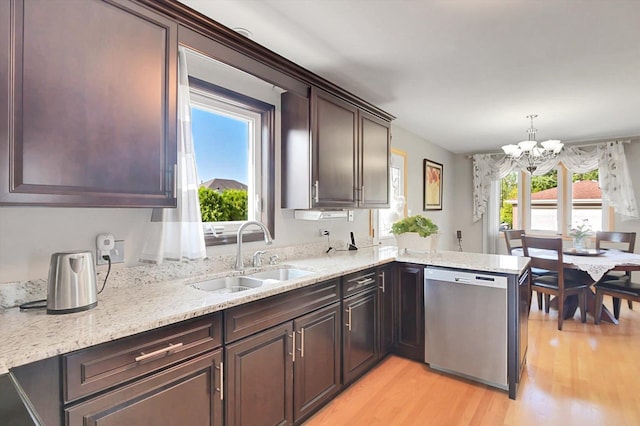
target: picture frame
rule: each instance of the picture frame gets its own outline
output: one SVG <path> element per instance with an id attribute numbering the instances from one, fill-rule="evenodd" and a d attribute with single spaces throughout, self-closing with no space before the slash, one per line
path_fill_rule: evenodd
<path id="1" fill-rule="evenodd" d="M 438 210 L 442 210 L 443 188 L 443 165 L 434 161 L 424 159 L 423 162 L 423 211 Z"/>

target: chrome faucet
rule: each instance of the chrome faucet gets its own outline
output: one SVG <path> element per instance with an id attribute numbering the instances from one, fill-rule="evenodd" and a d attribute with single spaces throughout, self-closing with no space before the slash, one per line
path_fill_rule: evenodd
<path id="1" fill-rule="evenodd" d="M 242 255 L 242 236 L 244 231 L 248 226 L 253 225 L 260 227 L 264 235 L 265 244 L 272 244 L 272 238 L 269 231 L 264 224 L 258 221 L 246 221 L 238 228 L 237 235 L 237 245 L 236 260 L 235 264 L 234 269 L 238 271 L 244 271 L 244 265 Z"/>

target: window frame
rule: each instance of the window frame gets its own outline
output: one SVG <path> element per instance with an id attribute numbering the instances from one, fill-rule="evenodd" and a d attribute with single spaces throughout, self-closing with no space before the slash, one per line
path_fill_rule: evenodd
<path id="1" fill-rule="evenodd" d="M 572 221 L 571 215 L 573 207 L 572 180 L 573 174 L 563 163 L 559 163 L 556 168 L 558 172 L 558 195 L 557 210 L 558 210 L 557 223 L 558 231 L 554 232 L 550 231 L 536 230 L 531 230 L 531 175 L 523 171 L 519 170 L 518 177 L 518 206 L 519 221 L 526 233 L 534 235 L 545 236 L 561 236 L 566 239 L 570 239 L 569 232 Z M 613 209 L 605 204 L 607 203 L 602 199 L 601 204 L 602 215 L 601 226 L 603 231 L 614 229 L 614 221 Z"/>
<path id="2" fill-rule="evenodd" d="M 261 187 L 259 191 L 260 197 L 259 219 L 270 231 L 272 238 L 275 238 L 275 114 L 276 106 L 194 77 L 189 75 L 189 88 L 202 92 L 219 102 L 260 115 L 261 152 L 259 161 L 260 165 L 252 172 L 260 176 L 260 183 Z M 217 236 L 205 232 L 205 246 L 213 246 L 237 243 L 237 233 L 227 233 Z M 244 235 L 243 241 L 258 241 L 263 239 L 262 232 L 257 230 L 253 231 L 248 230 Z M 232 223 L 242 223 L 240 222 L 228 222 Z"/>

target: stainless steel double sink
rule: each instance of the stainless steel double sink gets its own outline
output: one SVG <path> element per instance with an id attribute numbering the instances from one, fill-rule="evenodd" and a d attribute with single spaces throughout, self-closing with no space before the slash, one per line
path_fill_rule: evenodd
<path id="1" fill-rule="evenodd" d="M 310 271 L 293 268 L 279 268 L 246 275 L 225 277 L 203 281 L 191 284 L 192 287 L 199 290 L 221 294 L 225 294 L 246 291 L 263 286 L 264 284 L 268 284 L 296 279 L 314 274 L 314 272 Z"/>

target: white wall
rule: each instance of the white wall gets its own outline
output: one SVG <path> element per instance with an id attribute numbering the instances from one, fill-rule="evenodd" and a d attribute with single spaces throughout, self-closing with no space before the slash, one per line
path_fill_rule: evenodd
<path id="1" fill-rule="evenodd" d="M 482 252 L 483 220 L 473 223 L 472 196 L 473 191 L 472 180 L 472 161 L 467 155 L 457 154 L 454 161 L 459 184 L 455 193 L 455 203 L 456 220 L 460 222 L 463 233 L 463 247 L 465 251 L 476 252 Z M 611 138 L 598 141 L 589 141 L 588 143 L 604 142 L 613 139 L 631 139 L 631 143 L 624 145 L 627 160 L 636 199 L 640 206 L 640 136 L 631 138 Z M 640 234 L 640 220 L 628 220 L 616 214 L 614 222 L 614 230 L 626 232 L 636 232 Z M 640 252 L 640 244 L 637 244 L 635 252 Z M 503 249 L 503 244 L 498 247 Z M 581 142 L 575 142 L 578 146 Z"/>
<path id="2" fill-rule="evenodd" d="M 455 237 L 455 230 L 459 228 L 454 214 L 456 194 L 461 183 L 458 177 L 459 172 L 454 162 L 454 155 L 450 152 L 443 149 L 398 126 L 392 126 L 392 147 L 407 152 L 407 205 L 411 215 L 421 214 L 433 220 L 439 227 L 440 233 L 439 248 L 445 250 L 457 247 L 457 241 Z M 423 211 L 423 162 L 424 158 L 443 164 L 443 211 Z"/>

